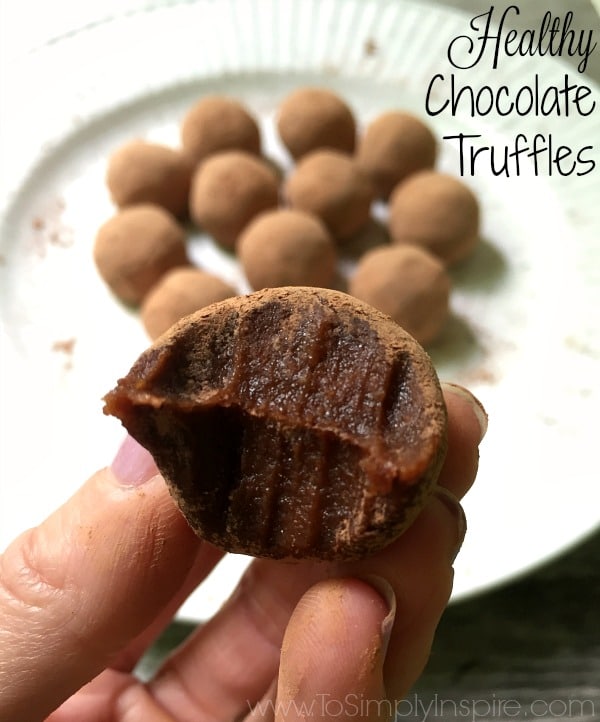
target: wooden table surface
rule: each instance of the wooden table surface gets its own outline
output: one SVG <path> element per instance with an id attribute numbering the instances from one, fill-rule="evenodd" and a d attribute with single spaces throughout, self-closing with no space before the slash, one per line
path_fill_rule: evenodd
<path id="1" fill-rule="evenodd" d="M 428 668 L 412 694 L 398 708 L 398 720 L 489 720 L 564 719 L 576 721 L 600 720 L 600 530 L 576 547 L 523 578 L 496 589 L 450 606 L 441 621 Z M 521 11 L 518 24 L 523 27 L 539 27 L 539 19 L 547 9 L 562 15 L 569 10 L 574 12 L 574 26 L 594 30 L 596 39 L 600 40 L 600 21 L 589 0 L 565 0 L 542 3 L 535 0 L 523 0 L 519 3 L 493 2 L 497 11 L 511 4 L 517 4 Z M 148 676 L 164 654 L 191 631 L 190 625 L 174 623 L 141 663 L 140 673 Z M 484 12 L 492 5 L 471 0 L 449 0 L 445 4 L 476 14 Z M 587 73 L 600 83 L 600 47 L 591 56 Z M 590 473 L 599 476 L 590 451 Z"/>

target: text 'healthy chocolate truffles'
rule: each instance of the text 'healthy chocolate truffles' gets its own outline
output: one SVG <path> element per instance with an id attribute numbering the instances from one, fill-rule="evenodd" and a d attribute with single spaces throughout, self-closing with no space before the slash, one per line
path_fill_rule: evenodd
<path id="1" fill-rule="evenodd" d="M 321 88 L 302 88 L 295 91 L 283 100 L 278 110 L 277 127 L 281 140 L 295 160 L 314 150 L 327 148 L 350 154 L 354 153 L 356 138 L 356 123 L 351 109 L 341 98 L 329 90 Z"/>
<path id="2" fill-rule="evenodd" d="M 319 219 L 304 212 L 291 209 L 278 209 L 260 215 L 246 227 L 239 239 L 237 246 L 237 252 L 242 268 L 251 287 L 255 290 L 271 287 L 288 286 L 305 286 L 330 287 L 333 282 L 336 270 L 336 252 L 334 242 L 326 228 Z"/>
<path id="3" fill-rule="evenodd" d="M 436 483 L 446 450 L 446 412 L 439 383 L 429 358 L 416 341 L 389 318 L 367 305 L 339 292 L 300 287 L 267 290 L 215 304 L 183 319 L 141 356 L 131 370 L 106 397 L 105 412 L 117 416 L 136 439 L 150 450 L 188 522 L 201 537 L 228 551 L 275 558 L 349 559 L 367 555 L 391 542 L 412 522 Z"/>
<path id="4" fill-rule="evenodd" d="M 99 273 L 110 288 L 123 302 L 130 304 L 139 304 L 154 285 L 165 273 L 175 267 L 188 265 L 184 231 L 167 211 L 155 205 L 144 204 L 123 209 L 110 219 L 99 229 L 94 246 L 94 257 Z"/>

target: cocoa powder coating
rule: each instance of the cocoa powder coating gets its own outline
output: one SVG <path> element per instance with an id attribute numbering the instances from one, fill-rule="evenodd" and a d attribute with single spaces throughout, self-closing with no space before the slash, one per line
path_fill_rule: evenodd
<path id="1" fill-rule="evenodd" d="M 173 268 L 189 264 L 186 249 L 184 230 L 168 212 L 159 206 L 142 204 L 123 209 L 102 225 L 97 234 L 94 247 L 94 259 L 100 275 L 115 294 L 124 302 L 130 304 L 139 304 L 147 293 L 166 272 Z"/>
<path id="2" fill-rule="evenodd" d="M 328 287 L 333 283 L 336 267 L 336 252 L 333 239 L 323 223 L 317 218 L 307 213 L 292 209 L 279 209 L 263 213 L 252 221 L 241 234 L 237 246 L 237 254 L 243 270 L 252 289 L 258 290 L 269 287 L 290 286 L 305 286 Z"/>
<path id="3" fill-rule="evenodd" d="M 198 268 L 175 268 L 164 275 L 146 296 L 140 310 L 142 323 L 151 339 L 155 339 L 182 318 L 208 305 L 236 295 L 236 290 L 217 276 Z"/>
<path id="4" fill-rule="evenodd" d="M 181 130 L 181 138 L 184 151 L 195 164 L 199 163 L 214 153 L 236 149 L 256 155 L 260 155 L 261 147 L 260 131 L 256 119 L 240 101 L 229 97 L 216 95 L 202 97 L 187 113 L 183 120 Z"/>
<path id="5" fill-rule="evenodd" d="M 352 111 L 345 101 L 331 91 L 323 88 L 306 87 L 296 90 L 284 99 L 279 108 L 277 120 L 277 127 L 281 140 L 296 161 L 313 150 L 327 148 L 350 154 L 354 153 L 356 138 L 356 122 Z"/>
<path id="6" fill-rule="evenodd" d="M 428 356 L 411 336 L 385 315 L 346 294 L 320 289 L 298 287 L 267 290 L 215 304 L 183 319 L 148 349 L 106 398 L 105 412 L 119 417 L 130 433 L 151 451 L 178 505 L 198 535 L 225 550 L 275 558 L 349 559 L 364 556 L 391 542 L 410 524 L 433 490 L 446 451 L 446 413 L 440 386 Z"/>
<path id="7" fill-rule="evenodd" d="M 187 158 L 180 152 L 164 146 L 140 140 L 135 140 L 119 148 L 109 159 L 106 180 L 113 202 L 119 207 L 123 207 L 142 203 L 151 203 L 161 206 L 177 217 L 186 216 L 187 210 L 192 168 Z"/>
<path id="8" fill-rule="evenodd" d="M 429 253 L 415 246 L 403 245 L 372 250 L 362 257 L 349 283 L 349 292 L 356 297 L 372 305 L 388 315 L 423 345 L 427 345 L 438 336 L 448 316 L 451 285 L 450 277 L 443 264 Z"/>
<path id="9" fill-rule="evenodd" d="M 284 195 L 290 206 L 318 216 L 325 224 L 336 239 L 344 239 L 350 237 L 366 224 L 370 217 L 370 210 L 373 199 L 373 188 L 369 180 L 351 157 L 337 151 L 318 150 L 310 153 L 302 158 L 288 178 L 284 187 Z"/>
<path id="10" fill-rule="evenodd" d="M 437 152 L 437 142 L 430 128 L 417 117 L 404 111 L 390 111 L 379 116 L 367 126 L 361 138 L 357 151 L 357 163 L 371 180 L 376 190 L 378 197 L 387 200 L 396 185 L 413 173 L 434 166 Z"/>
<path id="11" fill-rule="evenodd" d="M 241 151 L 227 151 L 213 155 L 199 166 L 193 177 L 190 198 L 190 213 L 194 221 L 226 249 L 233 250 L 237 239 L 244 227 L 258 214 L 269 209 L 277 207 L 279 199 L 279 188 L 278 179 L 271 167 L 258 158 Z"/>
<path id="12" fill-rule="evenodd" d="M 476 196 L 463 182 L 453 176 L 433 171 L 423 171 L 412 176 L 398 186 L 391 197 L 389 211 L 389 227 L 392 241 L 397 244 L 412 244 L 420 246 L 437 256 L 449 265 L 464 259 L 472 253 L 479 241 L 479 206 Z"/>

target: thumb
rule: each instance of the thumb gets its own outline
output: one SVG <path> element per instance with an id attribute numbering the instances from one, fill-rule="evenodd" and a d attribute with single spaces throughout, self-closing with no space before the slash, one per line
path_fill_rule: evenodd
<path id="1" fill-rule="evenodd" d="M 383 678 L 383 666 L 387 644 L 392 628 L 395 610 L 394 594 L 390 585 L 381 578 L 371 580 L 382 593 L 377 592 L 371 585 L 357 579 L 330 579 L 320 582 L 307 591 L 298 604 L 289 622 L 282 646 L 275 712 L 275 719 L 288 721 L 310 718 L 334 719 L 341 721 L 358 718 L 387 719 Z"/>
<path id="2" fill-rule="evenodd" d="M 149 624 L 182 584 L 198 553 L 200 542 L 193 534 L 176 508 L 149 454 L 128 437 L 110 469 L 99 471 L 65 504 L 40 525 L 17 538 L 0 558 L 0 719 L 37 719 L 43 717 L 108 665 L 117 652 Z"/>

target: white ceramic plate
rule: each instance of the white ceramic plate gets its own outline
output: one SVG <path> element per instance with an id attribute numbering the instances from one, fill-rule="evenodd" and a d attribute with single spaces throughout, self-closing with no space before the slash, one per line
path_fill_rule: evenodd
<path id="1" fill-rule="evenodd" d="M 402 107 L 424 116 L 424 93 L 435 72 L 449 73 L 445 51 L 451 38 L 468 32 L 468 16 L 403 0 L 221 0 L 177 3 L 109 19 L 50 42 L 13 67 L 2 104 L 2 165 L 0 273 L 2 340 L 2 474 L 0 478 L 0 546 L 40 519 L 73 492 L 90 473 L 109 462 L 124 433 L 116 420 L 102 416 L 100 399 L 148 343 L 136 316 L 119 305 L 100 281 L 91 260 L 95 230 L 113 212 L 103 182 L 107 154 L 122 142 L 138 136 L 176 144 L 181 115 L 204 92 L 228 93 L 244 100 L 260 117 L 268 154 L 287 163 L 273 129 L 273 115 L 280 99 L 300 84 L 321 84 L 342 93 L 363 123 L 387 108 Z M 441 377 L 469 385 L 490 410 L 490 429 L 482 448 L 479 483 L 464 501 L 471 528 L 456 565 L 455 600 L 509 579 L 564 549 L 598 526 L 600 494 L 596 466 L 598 387 L 598 256 L 594 243 L 600 235 L 598 170 L 586 177 L 536 177 L 529 168 L 521 177 L 500 178 L 485 170 L 466 180 L 482 199 L 484 242 L 473 258 L 454 271 L 453 321 L 431 352 Z M 461 131 L 482 133 L 485 141 L 501 147 L 517 134 L 551 133 L 573 148 L 600 139 L 600 120 L 596 118 L 545 119 L 488 117 L 482 122 L 460 113 L 454 118 L 443 115 L 430 121 L 441 137 Z M 185 617 L 202 618 L 213 612 L 229 592 L 246 560 L 231 556 L 181 610 Z M 554 59 L 514 59 L 498 77 L 517 87 L 538 73 L 548 82 L 573 72 Z M 193 254 L 244 288 L 238 268 L 201 237 L 194 244 Z M 458 154 L 452 143 L 443 142 L 440 167 L 458 175 Z M 487 81 L 485 67 L 468 75 L 471 85 Z"/>

